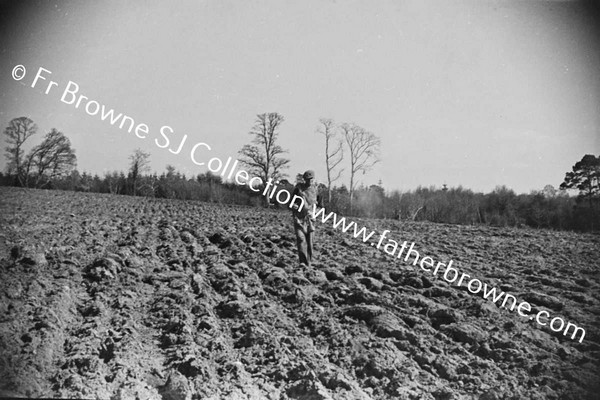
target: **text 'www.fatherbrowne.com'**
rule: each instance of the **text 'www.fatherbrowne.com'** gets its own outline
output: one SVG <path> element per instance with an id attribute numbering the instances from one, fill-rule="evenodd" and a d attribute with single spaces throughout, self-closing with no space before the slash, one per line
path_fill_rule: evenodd
<path id="1" fill-rule="evenodd" d="M 525 301 L 518 302 L 517 298 L 483 282 L 465 273 L 460 273 L 458 269 L 452 267 L 453 259 L 446 264 L 439 262 L 435 262 L 430 256 L 422 256 L 415 248 L 415 242 L 409 244 L 406 240 L 400 244 L 396 241 L 387 237 L 391 231 L 385 230 L 380 234 L 377 242 L 370 242 L 371 246 L 381 249 L 387 254 L 408 263 L 411 257 L 413 266 L 419 266 L 423 271 L 432 273 L 436 277 L 439 273 L 449 284 L 454 284 L 458 287 L 465 285 L 472 294 L 481 294 L 483 298 L 488 300 L 501 307 L 512 311 L 516 310 L 519 315 L 535 321 L 542 326 L 549 326 L 552 331 L 561 332 L 565 337 L 571 332 L 571 339 L 575 341 L 578 335 L 580 344 L 586 333 L 584 329 L 570 322 L 565 323 L 561 317 L 555 317 L 550 320 L 550 313 L 544 309 L 533 315 L 529 314 L 532 310 L 531 304 Z M 334 229 L 339 229 L 344 233 L 350 234 L 365 243 L 369 242 L 376 232 L 367 230 L 364 226 L 360 229 L 354 221 L 347 221 L 345 217 L 339 217 L 335 212 L 326 213 L 324 208 L 319 208 L 313 204 L 313 216 L 323 223 L 330 223 Z"/>

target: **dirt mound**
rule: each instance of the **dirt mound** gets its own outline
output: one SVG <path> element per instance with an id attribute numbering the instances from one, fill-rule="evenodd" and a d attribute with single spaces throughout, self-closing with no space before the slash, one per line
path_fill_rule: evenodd
<path id="1" fill-rule="evenodd" d="M 441 260 L 453 259 L 456 268 L 530 302 L 534 310 L 546 310 L 587 329 L 582 344 L 450 284 L 326 226 L 318 226 L 315 267 L 298 267 L 289 213 L 191 202 L 158 200 L 96 194 L 0 188 L 1 235 L 0 239 L 0 393 L 34 397 L 74 397 L 112 399 L 552 399 L 593 399 L 600 389 L 600 320 L 599 237 L 574 233 L 373 221 L 360 221 L 370 229 L 391 229 L 390 236 L 414 242 L 421 252 Z"/>

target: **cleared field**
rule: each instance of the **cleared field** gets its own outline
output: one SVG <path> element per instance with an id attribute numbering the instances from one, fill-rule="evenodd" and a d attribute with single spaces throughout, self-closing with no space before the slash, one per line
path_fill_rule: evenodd
<path id="1" fill-rule="evenodd" d="M 454 260 L 454 267 L 527 301 L 537 310 L 544 309 L 587 330 L 581 343 L 518 315 L 407 264 L 325 225 L 318 225 L 315 267 L 298 268 L 290 212 L 177 201 L 158 200 L 98 194 L 0 188 L 0 390 L 14 395 L 114 399 L 264 399 L 596 399 L 600 390 L 600 236 L 560 232 L 362 220 L 358 223 L 378 231 L 391 229 L 390 237 L 416 243 L 420 252 L 442 261 Z"/>

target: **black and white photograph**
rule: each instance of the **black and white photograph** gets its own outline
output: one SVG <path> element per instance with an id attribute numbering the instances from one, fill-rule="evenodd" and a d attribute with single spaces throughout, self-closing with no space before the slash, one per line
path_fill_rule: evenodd
<path id="1" fill-rule="evenodd" d="M 600 400 L 600 2 L 581 0 L 186 0 L 169 2 L 156 0 L 0 0 L 0 399 L 181 400 Z"/>

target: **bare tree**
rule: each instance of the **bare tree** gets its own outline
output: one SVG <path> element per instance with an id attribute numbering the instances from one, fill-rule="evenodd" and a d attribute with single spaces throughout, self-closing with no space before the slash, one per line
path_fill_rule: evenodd
<path id="1" fill-rule="evenodd" d="M 350 164 L 351 168 L 350 173 L 350 212 L 352 212 L 353 195 L 356 183 L 355 180 L 355 174 L 361 171 L 364 173 L 379 161 L 379 153 L 380 139 L 372 133 L 367 131 L 363 128 L 355 124 L 344 123 L 341 126 L 342 133 L 350 151 Z"/>
<path id="2" fill-rule="evenodd" d="M 542 193 L 545 198 L 553 198 L 557 196 L 557 191 L 554 187 L 554 186 L 549 184 L 545 186 L 544 187 L 541 193 Z"/>
<path id="3" fill-rule="evenodd" d="M 319 121 L 321 125 L 317 128 L 318 132 L 325 136 L 325 152 L 328 188 L 328 204 L 330 204 L 332 196 L 331 190 L 332 184 L 340 178 L 343 169 L 339 169 L 334 175 L 334 171 L 343 159 L 343 144 L 341 139 L 334 145 L 333 149 L 330 149 L 331 141 L 336 139 L 335 125 L 333 119 L 321 118 Z"/>
<path id="4" fill-rule="evenodd" d="M 8 162 L 7 167 L 7 171 L 9 175 L 15 174 L 16 180 L 23 186 L 25 184 L 25 179 L 26 177 L 23 172 L 23 151 L 22 147 L 25 141 L 31 136 L 37 133 L 37 126 L 29 117 L 19 117 L 11 120 L 7 128 L 5 128 L 4 133 L 7 137 L 6 140 L 9 145 L 5 149 Z"/>
<path id="5" fill-rule="evenodd" d="M 141 149 L 136 149 L 133 154 L 129 157 L 131 161 L 130 168 L 130 172 L 131 178 L 133 182 L 133 195 L 136 196 L 137 194 L 137 184 L 141 175 L 145 172 L 147 172 L 150 170 L 149 161 L 150 154 L 142 151 Z"/>
<path id="6" fill-rule="evenodd" d="M 124 180 L 118 171 L 113 171 L 111 172 L 105 172 L 104 177 L 104 181 L 107 183 L 110 194 L 119 194 L 121 193 Z"/>
<path id="7" fill-rule="evenodd" d="M 29 185 L 29 181 L 30 177 L 36 180 L 34 183 L 35 187 L 41 187 L 45 186 L 55 179 L 69 175 L 76 166 L 77 161 L 74 149 L 72 149 L 70 141 L 63 133 L 53 128 L 50 132 L 46 134 L 43 141 L 32 149 L 26 159 L 23 172 L 25 185 Z"/>
<path id="8" fill-rule="evenodd" d="M 276 181 L 284 177 L 282 170 L 288 167 L 289 159 L 282 158 L 281 155 L 288 152 L 275 143 L 279 134 L 279 129 L 284 120 L 283 116 L 277 113 L 265 113 L 257 115 L 256 123 L 253 127 L 249 134 L 253 136 L 252 144 L 244 145 L 239 152 L 243 158 L 239 160 L 248 167 L 250 173 L 261 178 L 263 182 L 267 182 L 271 178 Z"/>

